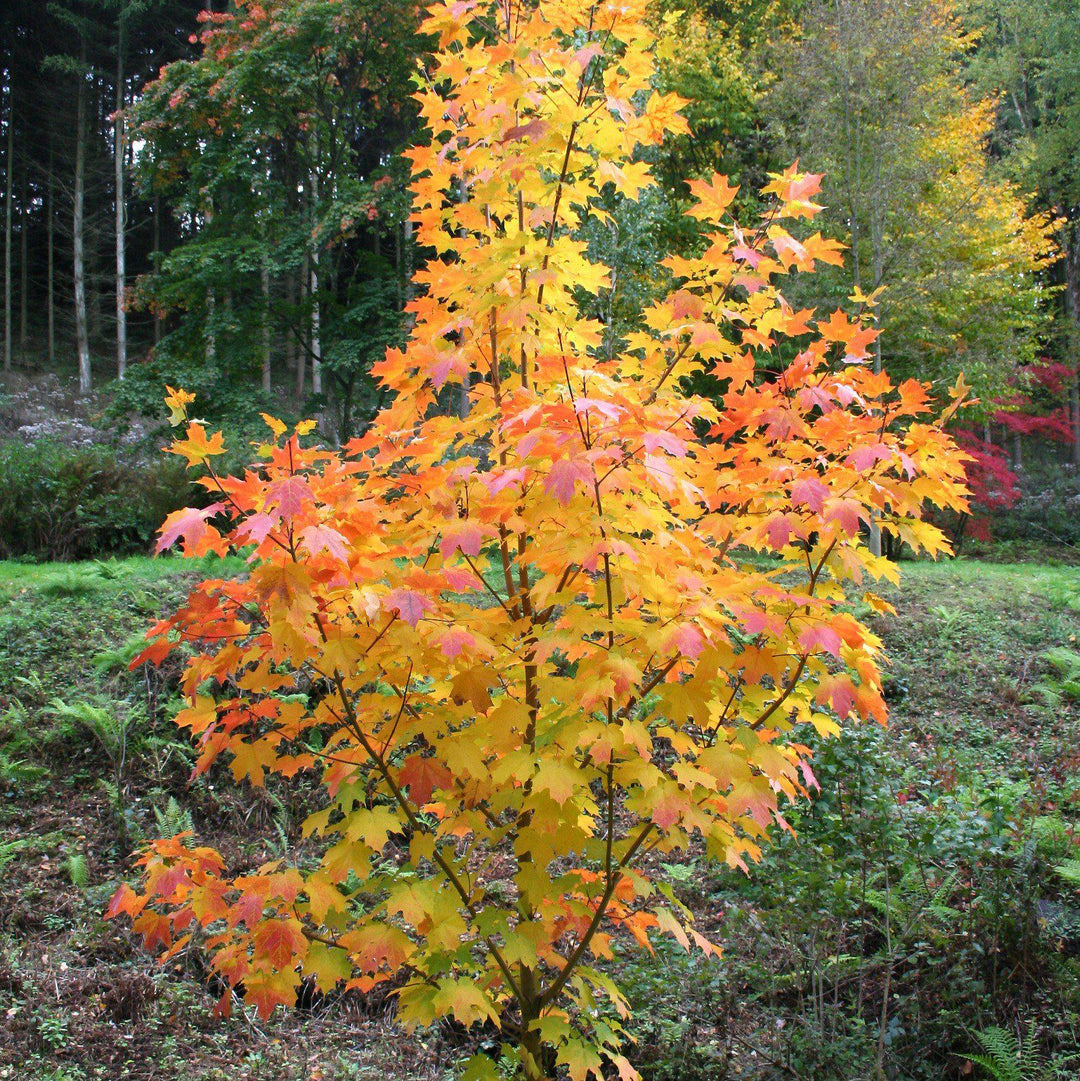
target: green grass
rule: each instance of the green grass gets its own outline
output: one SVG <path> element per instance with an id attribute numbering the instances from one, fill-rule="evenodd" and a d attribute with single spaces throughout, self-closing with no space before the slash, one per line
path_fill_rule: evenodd
<path id="1" fill-rule="evenodd" d="M 66 590 L 77 592 L 115 591 L 119 586 L 136 582 L 148 585 L 192 574 L 227 576 L 242 569 L 244 562 L 235 556 L 224 560 L 213 556 L 192 560 L 172 555 L 157 556 L 137 556 L 99 560 L 74 564 L 66 563 L 29 563 L 0 560 L 0 600 L 9 599 L 22 590 L 48 594 L 62 593 Z"/>
<path id="2" fill-rule="evenodd" d="M 1040 1053 L 1069 1069 L 1068 1044 L 1080 1036 L 1080 967 L 1037 922 L 1038 904 L 1050 904 L 1056 926 L 1068 927 L 1075 899 L 1059 870 L 1080 851 L 1080 707 L 1063 691 L 1055 709 L 1045 691 L 1061 651 L 1080 651 L 1080 569 L 1029 564 L 1003 565 L 963 560 L 901 564 L 901 588 L 884 590 L 900 609 L 896 619 L 873 619 L 890 658 L 891 724 L 865 726 L 818 748 L 814 766 L 823 790 L 813 804 L 791 809 L 798 837 L 780 836 L 747 876 L 692 857 L 672 864 L 668 875 L 704 934 L 725 947 L 718 963 L 664 945 L 655 957 L 620 947 L 617 974 L 635 1007 L 633 1058 L 647 1081 L 774 1081 L 793 1076 L 833 1081 L 872 1076 L 882 1031 L 885 1075 L 911 1081 L 963 1077 L 964 1058 L 980 1052 L 974 1033 L 1033 1019 Z M 287 785 L 262 793 L 234 786 L 226 766 L 187 786 L 193 754 L 170 722 L 178 667 L 154 674 L 127 672 L 126 663 L 146 627 L 180 601 L 198 576 L 243 573 L 243 561 L 134 558 L 71 565 L 0 563 L 0 996 L 14 1013 L 0 1012 L 0 1077 L 187 1077 L 197 1079 L 328 1078 L 444 1079 L 462 1048 L 434 1031 L 406 1037 L 390 1021 L 341 1012 L 317 1019 L 278 1014 L 267 1025 L 215 1024 L 193 958 L 160 973 L 118 927 L 99 920 L 134 843 L 170 822 L 192 823 L 200 841 L 227 849 L 232 866 L 252 866 L 278 854 L 301 814 Z M 129 750 L 122 774 L 106 740 L 80 717 L 122 721 Z M 887 969 L 891 980 L 887 1010 L 882 999 Z"/>

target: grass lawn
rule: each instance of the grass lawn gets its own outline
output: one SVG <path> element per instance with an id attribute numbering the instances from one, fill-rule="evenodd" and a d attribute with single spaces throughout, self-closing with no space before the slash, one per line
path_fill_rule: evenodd
<path id="1" fill-rule="evenodd" d="M 748 877 L 688 857 L 665 868 L 704 931 L 726 946 L 722 960 L 708 963 L 665 947 L 654 957 L 621 950 L 616 973 L 636 1007 L 630 1056 L 648 1081 L 723 1081 L 782 1078 L 978 1078 L 979 1033 L 1017 1025 L 1053 1078 L 1080 1076 L 1080 926 L 1080 892 L 1054 869 L 1080 852 L 1080 712 L 1069 665 L 1080 658 L 1080 569 L 960 561 L 904 565 L 898 617 L 876 623 L 892 658 L 887 688 L 893 714 L 887 730 L 866 727 L 820 748 L 815 766 L 822 793 L 791 815 L 799 837 L 783 836 Z M 192 755 L 170 726 L 177 670 L 131 673 L 125 668 L 141 630 L 182 597 L 195 574 L 224 575 L 242 566 L 140 558 L 65 566 L 0 563 L 0 1080 L 7 1079 L 390 1079 L 446 1078 L 474 1044 L 448 1027 L 407 1036 L 394 1025 L 391 1001 L 354 995 L 262 1024 L 238 1012 L 229 1022 L 214 1021 L 196 953 L 182 954 L 164 970 L 139 951 L 127 929 L 99 918 L 139 838 L 190 826 L 238 867 L 285 854 L 296 841 L 306 797 L 302 788 L 237 789 L 220 767 L 188 787 Z"/>

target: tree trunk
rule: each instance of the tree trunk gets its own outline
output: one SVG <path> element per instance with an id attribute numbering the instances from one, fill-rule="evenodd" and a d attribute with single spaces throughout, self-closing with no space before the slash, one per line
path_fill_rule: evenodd
<path id="1" fill-rule="evenodd" d="M 80 70 L 78 78 L 75 139 L 76 143 L 74 189 L 73 234 L 73 269 L 76 334 L 79 372 L 79 392 L 86 395 L 91 390 L 91 369 L 88 333 L 85 273 L 84 228 L 85 173 L 86 167 L 86 73 Z M 81 62 L 86 65 L 86 47 L 84 42 L 81 51 Z"/>
<path id="2" fill-rule="evenodd" d="M 261 264 L 262 322 L 262 391 L 269 396 L 272 390 L 271 351 L 270 280 L 268 256 L 264 249 Z"/>
<path id="3" fill-rule="evenodd" d="M 20 214 L 20 304 L 19 351 L 20 363 L 25 365 L 27 361 L 29 275 L 28 253 L 29 209 L 28 162 L 25 152 L 22 156 L 22 174 Z"/>
<path id="4" fill-rule="evenodd" d="M 294 373 L 297 365 L 297 353 L 296 336 L 292 324 L 297 305 L 297 274 L 291 271 L 286 275 L 285 284 L 285 302 L 288 315 L 284 332 L 284 364 L 287 372 Z"/>
<path id="5" fill-rule="evenodd" d="M 116 111 L 114 119 L 115 230 L 116 256 L 116 325 L 117 375 L 120 380 L 125 378 L 127 363 L 127 329 L 124 299 L 126 276 L 126 210 L 124 184 L 124 161 L 125 135 L 123 111 L 124 105 L 124 71 L 123 64 L 124 46 L 123 11 L 119 14 L 116 81 Z"/>
<path id="6" fill-rule="evenodd" d="M 12 261 L 11 257 L 12 237 L 12 209 L 14 178 L 14 94 L 13 83 L 9 82 L 8 95 L 8 118 L 6 166 L 5 221 L 4 310 L 4 371 L 10 370 L 12 359 Z"/>
<path id="7" fill-rule="evenodd" d="M 152 265 L 156 271 L 158 266 L 161 241 L 160 224 L 161 203 L 156 196 L 153 205 L 152 254 Z M 153 338 L 155 346 L 159 345 L 162 337 L 162 313 L 156 304 L 154 308 Z"/>
<path id="8" fill-rule="evenodd" d="M 1080 368 L 1074 372 L 1071 388 L 1071 420 L 1072 442 L 1072 464 L 1080 469 Z"/>
<path id="9" fill-rule="evenodd" d="M 310 339 L 310 322 L 307 335 L 298 332 L 296 376 L 296 391 L 298 400 L 302 403 L 305 393 L 307 350 Z M 305 246 L 300 277 L 299 290 L 299 312 L 305 311 L 310 281 L 310 261 L 308 251 Z"/>
<path id="10" fill-rule="evenodd" d="M 216 359 L 216 295 L 212 286 L 207 290 L 206 305 L 206 319 L 204 328 L 205 342 L 205 359 L 208 367 L 212 365 Z M 204 214 L 206 228 L 210 227 L 213 220 L 213 209 L 209 201 Z"/>
<path id="11" fill-rule="evenodd" d="M 1074 465 L 1080 467 L 1080 224 L 1074 224 L 1070 229 L 1067 225 L 1063 232 L 1064 265 L 1066 278 L 1065 289 L 1065 301 L 1067 310 L 1066 355 L 1074 371 L 1071 383 L 1069 408 L 1071 433 L 1071 458 Z"/>
<path id="12" fill-rule="evenodd" d="M 47 254 L 47 283 L 46 287 L 47 301 L 47 366 L 50 371 L 55 370 L 55 224 L 53 154 L 50 146 L 47 185 L 46 210 Z"/>
<path id="13" fill-rule="evenodd" d="M 319 296 L 319 275 L 320 267 L 319 242 L 317 238 L 313 241 L 311 251 L 311 276 L 312 316 L 311 347 L 312 373 L 312 393 L 319 396 L 322 392 L 321 351 L 321 314 Z M 311 208 L 313 231 L 318 210 L 319 186 L 317 169 L 313 169 L 311 175 Z"/>

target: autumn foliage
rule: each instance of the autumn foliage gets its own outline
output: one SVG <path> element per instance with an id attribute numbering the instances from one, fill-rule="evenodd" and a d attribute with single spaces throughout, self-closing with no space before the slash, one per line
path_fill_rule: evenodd
<path id="1" fill-rule="evenodd" d="M 690 183 L 701 254 L 667 261 L 677 286 L 624 341 L 581 313 L 581 297 L 614 287 L 608 267 L 589 262 L 579 230 L 608 184 L 631 201 L 652 178 L 638 151 L 686 130 L 677 96 L 650 93 L 653 63 L 642 0 L 446 2 L 433 5 L 425 29 L 439 44 L 419 98 L 431 139 L 411 153 L 418 239 L 435 254 L 417 275 L 411 341 L 377 365 L 391 399 L 368 432 L 339 452 L 322 449 L 268 417 L 269 438 L 244 476 L 219 478 L 212 469 L 223 443 L 194 421 L 171 450 L 207 470 L 218 501 L 167 520 L 159 548 L 180 543 L 185 554 L 245 552 L 251 568 L 245 579 L 204 581 L 178 613 L 154 626 L 141 661 L 158 662 L 185 642 L 198 645 L 182 681 L 187 704 L 178 719 L 199 745 L 198 774 L 224 757 L 238 782 L 304 776 L 321 786 L 325 806 L 308 819 L 295 867 L 276 862 L 233 877 L 217 853 L 176 837 L 146 847 L 141 890 L 121 887 L 109 911 L 128 914 L 148 945 L 175 951 L 194 941 L 263 1014 L 293 1002 L 299 982 L 366 990 L 395 976 L 400 1018 L 417 1025 L 445 1016 L 497 1025 L 527 1077 L 601 1077 L 601 1060 L 631 1078 L 616 1017 L 626 1006 L 601 964 L 622 936 L 646 946 L 659 933 L 712 954 L 651 858 L 696 843 L 735 868 L 752 862 L 784 807 L 814 783 L 798 726 L 833 734 L 844 718 L 884 718 L 877 638 L 842 606 L 853 590 L 878 612 L 890 607 L 867 589 L 895 568 L 870 554 L 861 533 L 873 517 L 919 551 L 941 551 L 940 531 L 920 519 L 923 505 L 960 506 L 961 456 L 931 416 L 927 390 L 913 380 L 896 387 L 865 363 L 876 331 L 844 315 L 792 310 L 782 296 L 785 277 L 841 258 L 836 244 L 808 231 L 819 177 L 790 170 L 766 185 L 762 218 L 740 228 L 728 214 L 736 190 L 722 176 Z M 717 401 L 688 393 L 689 377 L 706 370 L 723 390 Z M 477 1057 L 470 1076 L 493 1076 L 494 1066 Z M 190 403 L 177 393 L 169 401 L 179 421 Z"/>

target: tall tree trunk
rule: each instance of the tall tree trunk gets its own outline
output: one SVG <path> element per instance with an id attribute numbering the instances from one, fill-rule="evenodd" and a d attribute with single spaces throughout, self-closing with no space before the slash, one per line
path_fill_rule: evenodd
<path id="1" fill-rule="evenodd" d="M 27 360 L 29 272 L 28 252 L 29 212 L 29 192 L 28 177 L 29 169 L 27 155 L 22 153 L 22 176 L 20 210 L 20 313 L 19 336 L 19 355 L 20 363 L 25 365 Z"/>
<path id="2" fill-rule="evenodd" d="M 73 236 L 73 266 L 75 317 L 79 375 L 79 389 L 81 394 L 87 394 L 91 388 L 91 370 L 87 318 L 84 239 L 84 217 L 86 150 L 86 73 L 80 69 L 78 79 L 75 140 L 76 144 L 74 187 Z M 86 46 L 84 41 L 81 51 L 82 66 L 86 64 Z"/>
<path id="3" fill-rule="evenodd" d="M 264 249 L 261 262 L 262 327 L 262 389 L 265 394 L 270 395 L 272 388 L 271 352 L 270 277 L 268 255 Z"/>
<path id="4" fill-rule="evenodd" d="M 1067 311 L 1066 334 L 1066 354 L 1074 372 L 1071 383 L 1069 408 L 1071 433 L 1071 458 L 1074 465 L 1080 467 L 1080 222 L 1065 227 L 1062 246 L 1065 253 L 1065 300 Z"/>
<path id="5" fill-rule="evenodd" d="M 53 153 L 50 145 L 47 185 L 46 208 L 47 257 L 47 284 L 46 288 L 47 298 L 47 367 L 52 372 L 55 367 L 55 223 L 54 192 L 55 184 L 53 172 Z"/>
<path id="6" fill-rule="evenodd" d="M 303 319 L 299 321 L 302 330 L 298 334 L 296 376 L 296 392 L 298 400 L 302 402 L 305 395 L 306 371 L 307 354 L 311 327 L 309 321 L 307 329 L 307 334 L 303 333 Z M 310 264 L 309 251 L 305 248 L 300 275 L 299 290 L 299 311 L 304 312 L 309 291 L 310 279 Z"/>
<path id="7" fill-rule="evenodd" d="M 284 360 L 286 371 L 294 373 L 297 363 L 297 357 L 296 336 L 292 326 L 293 316 L 296 310 L 297 302 L 297 276 L 295 272 L 288 272 L 285 281 L 285 304 L 289 314 L 284 332 Z"/>
<path id="8" fill-rule="evenodd" d="M 1071 420 L 1072 442 L 1072 464 L 1080 469 L 1080 366 L 1073 374 L 1071 389 Z"/>
<path id="9" fill-rule="evenodd" d="M 156 273 L 161 242 L 160 223 L 161 204 L 159 198 L 155 197 L 153 207 L 152 254 L 152 265 Z M 155 304 L 153 331 L 155 346 L 159 345 L 162 337 L 162 315 L 160 310 Z"/>
<path id="10" fill-rule="evenodd" d="M 4 278 L 4 371 L 10 370 L 12 359 L 12 261 L 11 257 L 12 237 L 12 211 L 14 176 L 14 89 L 13 82 L 9 81 L 8 96 L 5 213 L 5 255 Z"/>
<path id="11" fill-rule="evenodd" d="M 126 276 L 126 214 L 124 174 L 125 123 L 123 114 L 124 102 L 124 44 L 123 11 L 118 15 L 118 31 L 116 85 L 116 111 L 114 121 L 115 228 L 116 258 L 116 326 L 117 374 L 119 379 L 124 379 L 127 365 L 127 329 L 124 299 Z"/>
<path id="12" fill-rule="evenodd" d="M 205 339 L 205 359 L 208 366 L 212 365 L 216 359 L 216 295 L 212 286 L 207 290 L 206 305 L 206 320 L 204 329 Z M 213 208 L 209 201 L 204 214 L 206 228 L 210 227 L 213 220 Z"/>
<path id="13" fill-rule="evenodd" d="M 312 390 L 314 395 L 322 394 L 321 349 L 321 313 L 319 297 L 319 277 L 320 267 L 319 242 L 317 238 L 313 242 L 311 250 L 311 280 L 312 312 L 311 350 L 312 370 Z M 313 169 L 311 175 L 311 209 L 313 232 L 318 211 L 319 185 L 317 169 Z"/>

